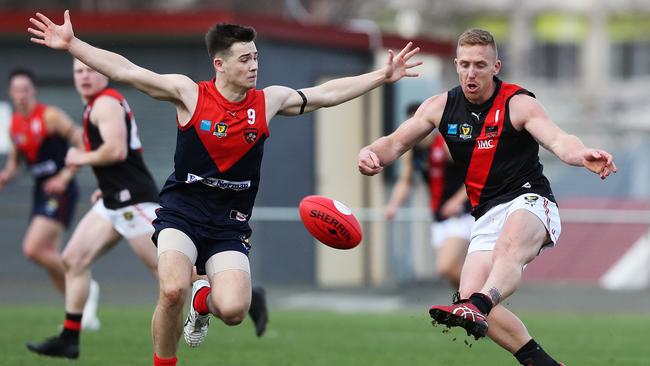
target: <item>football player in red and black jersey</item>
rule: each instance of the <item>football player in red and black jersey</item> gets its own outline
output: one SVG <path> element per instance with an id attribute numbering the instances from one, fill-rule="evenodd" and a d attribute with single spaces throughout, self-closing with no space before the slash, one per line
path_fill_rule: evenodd
<path id="1" fill-rule="evenodd" d="M 469 241 L 474 218 L 469 214 L 469 204 L 463 182 L 463 168 L 454 162 L 450 155 L 443 138 L 439 133 L 435 132 L 425 138 L 416 146 L 402 155 L 401 160 L 402 164 L 398 179 L 393 188 L 390 199 L 384 211 L 387 220 L 392 220 L 395 216 L 399 207 L 409 195 L 413 182 L 413 176 L 418 172 L 428 186 L 429 198 L 429 205 L 432 214 L 431 235 L 431 245 L 435 250 L 436 260 L 435 267 L 438 274 L 446 280 L 456 291 L 459 287 L 461 272 Z M 415 103 L 408 106 L 407 115 L 411 118 L 421 104 Z"/>
<path id="2" fill-rule="evenodd" d="M 420 50 L 409 44 L 396 55 L 390 52 L 385 67 L 363 75 L 332 80 L 319 86 L 298 90 L 276 85 L 257 90 L 258 54 L 254 41 L 256 34 L 252 28 L 233 24 L 217 24 L 206 34 L 206 42 L 216 78 L 198 83 L 181 74 L 161 75 L 133 64 L 120 55 L 94 47 L 74 37 L 69 14 L 66 10 L 63 25 L 57 25 L 40 13 L 30 20 L 35 27 L 29 30 L 34 36 L 32 41 L 52 48 L 66 50 L 89 66 L 114 80 L 129 84 L 154 98 L 171 102 L 176 106 L 178 135 L 174 171 L 167 180 L 160 195 L 161 208 L 156 214 L 154 239 L 158 245 L 160 285 L 160 297 L 153 319 L 154 365 L 175 365 L 178 339 L 182 330 L 189 345 L 198 346 L 205 336 L 210 313 L 226 324 L 235 326 L 243 320 L 251 302 L 251 281 L 248 254 L 251 248 L 249 223 L 260 177 L 260 167 L 264 144 L 269 135 L 268 122 L 277 114 L 292 116 L 339 104 L 359 96 L 383 84 L 395 82 L 406 76 L 418 76 L 409 69 L 420 64 L 409 60 Z M 190 313 L 183 331 L 179 321 L 193 264 L 209 278 L 194 283 Z"/>
<path id="3" fill-rule="evenodd" d="M 476 221 L 472 229 L 472 237 L 461 276 L 459 299 L 450 306 L 436 305 L 429 310 L 434 321 L 451 326 L 461 326 L 477 338 L 487 335 L 515 356 L 522 365 L 559 365 L 531 337 L 522 322 L 502 305 L 502 301 L 514 292 L 520 282 L 524 266 L 535 258 L 543 248 L 556 245 L 561 229 L 557 206 L 548 181 L 543 173 L 538 154 L 540 144 L 567 164 L 586 168 L 603 179 L 617 171 L 612 156 L 606 151 L 585 147 L 580 139 L 561 130 L 547 115 L 532 93 L 519 86 L 504 82 L 497 78 L 501 65 L 493 36 L 485 30 L 471 29 L 460 36 L 454 61 L 460 82 L 459 86 L 425 101 L 415 114 L 390 135 L 379 139 L 359 152 L 359 169 L 362 174 L 375 175 L 436 128 L 445 139 L 455 162 L 463 165 L 465 186 Z"/>
<path id="4" fill-rule="evenodd" d="M 65 290 L 64 267 L 60 252 L 61 243 L 64 231 L 71 224 L 78 199 L 78 188 L 74 175 L 78 168 L 65 165 L 65 157 L 70 145 L 82 147 L 81 131 L 64 111 L 54 106 L 41 103 L 37 100 L 37 92 L 32 72 L 26 69 L 15 69 L 9 75 L 9 93 L 14 109 L 11 121 L 9 134 L 13 143 L 4 168 L 0 173 L 0 190 L 15 177 L 21 160 L 25 162 L 35 181 L 30 222 L 23 241 L 23 251 L 25 256 L 45 269 L 58 291 L 64 294 Z M 82 326 L 88 330 L 97 330 L 99 322 L 96 316 L 97 295 L 95 291 L 85 304 Z"/>

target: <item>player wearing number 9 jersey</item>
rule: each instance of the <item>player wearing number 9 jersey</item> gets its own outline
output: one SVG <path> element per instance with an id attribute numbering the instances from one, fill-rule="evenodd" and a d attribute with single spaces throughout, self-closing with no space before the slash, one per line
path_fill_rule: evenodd
<path id="1" fill-rule="evenodd" d="M 94 47 L 75 37 L 69 15 L 66 10 L 63 24 L 58 26 L 40 12 L 30 20 L 34 27 L 28 30 L 34 35 L 33 42 L 53 48 L 66 50 L 89 66 L 112 79 L 129 84 L 155 98 L 175 104 L 178 129 L 174 170 L 159 196 L 162 206 L 155 221 L 160 287 L 159 301 L 153 317 L 154 365 L 175 366 L 178 339 L 181 331 L 179 321 L 193 264 L 208 275 L 209 284 L 216 289 L 211 291 L 206 280 L 193 285 L 192 304 L 184 331 L 185 339 L 191 346 L 200 344 L 206 332 L 210 313 L 228 325 L 237 325 L 243 320 L 251 302 L 251 283 L 248 257 L 250 229 L 248 225 L 259 181 L 263 145 L 268 135 L 268 121 L 277 114 L 296 115 L 339 104 L 359 96 L 383 84 L 395 82 L 406 76 L 418 76 L 410 70 L 422 62 L 408 61 L 420 50 L 410 43 L 395 56 L 391 50 L 384 68 L 361 75 L 332 80 L 321 85 L 297 91 L 283 86 L 269 86 L 262 90 L 256 90 L 258 63 L 254 29 L 234 24 L 216 24 L 206 34 L 206 44 L 215 75 L 213 80 L 197 83 L 182 74 L 161 75 L 136 65 L 120 55 Z"/>

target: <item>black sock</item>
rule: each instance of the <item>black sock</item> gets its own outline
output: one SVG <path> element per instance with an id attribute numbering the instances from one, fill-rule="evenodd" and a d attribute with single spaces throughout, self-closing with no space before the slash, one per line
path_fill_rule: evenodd
<path id="1" fill-rule="evenodd" d="M 483 314 L 488 315 L 493 307 L 493 303 L 489 297 L 481 293 L 474 293 L 469 298 L 470 302 L 478 308 Z"/>
<path id="2" fill-rule="evenodd" d="M 66 313 L 66 316 L 63 329 L 59 337 L 65 339 L 78 343 L 79 339 L 79 336 L 81 328 L 81 324 L 82 314 L 78 314 Z"/>
<path id="3" fill-rule="evenodd" d="M 559 366 L 558 362 L 554 360 L 551 356 L 547 354 L 537 342 L 533 339 L 532 339 L 527 343 L 520 349 L 514 353 L 514 357 L 518 360 L 521 365 L 528 366 Z"/>

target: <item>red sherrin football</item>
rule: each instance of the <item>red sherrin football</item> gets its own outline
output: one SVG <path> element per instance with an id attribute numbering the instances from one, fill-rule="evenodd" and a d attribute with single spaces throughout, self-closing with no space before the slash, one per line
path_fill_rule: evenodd
<path id="1" fill-rule="evenodd" d="M 362 238 L 362 232 L 360 224 L 349 208 L 343 204 L 333 199 L 317 195 L 311 195 L 302 199 L 299 206 L 299 211 L 301 219 L 306 229 L 318 240 L 324 244 L 337 249 L 349 249 L 353 248 L 359 244 Z"/>

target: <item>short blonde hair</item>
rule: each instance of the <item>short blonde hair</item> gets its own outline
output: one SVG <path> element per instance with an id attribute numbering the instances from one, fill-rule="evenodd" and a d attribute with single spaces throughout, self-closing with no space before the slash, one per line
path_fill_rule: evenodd
<path id="1" fill-rule="evenodd" d="M 459 36 L 458 41 L 457 47 L 468 45 L 470 46 L 475 45 L 491 46 L 495 53 L 495 58 L 498 59 L 498 55 L 497 46 L 494 38 L 491 33 L 483 29 L 473 28 L 465 31 Z"/>

